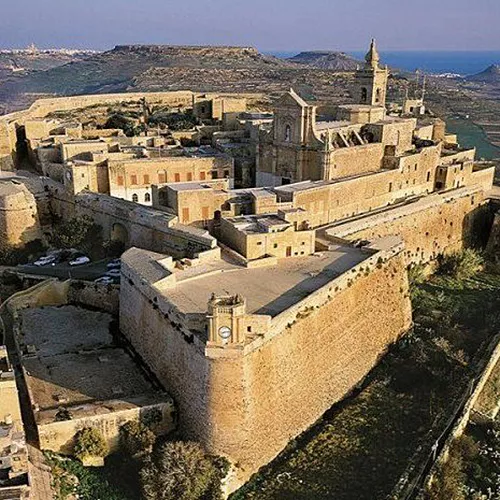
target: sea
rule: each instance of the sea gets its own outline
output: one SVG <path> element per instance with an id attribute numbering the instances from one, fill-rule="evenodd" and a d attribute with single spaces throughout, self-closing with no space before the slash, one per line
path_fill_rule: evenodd
<path id="1" fill-rule="evenodd" d="M 411 72 L 418 70 L 422 72 L 442 75 L 449 74 L 464 76 L 481 72 L 493 64 L 500 64 L 500 51 L 380 51 L 382 61 L 391 67 Z M 491 159 L 500 157 L 500 148 L 492 144 L 482 129 L 471 121 L 462 117 L 447 120 L 447 128 L 449 132 L 457 134 L 460 144 L 466 147 L 476 147 L 478 158 Z M 295 56 L 301 51 L 278 52 L 265 52 L 280 58 L 287 58 Z M 345 51 L 360 61 L 364 58 L 365 52 L 358 51 L 353 52 Z"/>
<path id="2" fill-rule="evenodd" d="M 381 60 L 391 67 L 400 69 L 412 72 L 418 70 L 425 72 L 436 74 L 451 73 L 465 76 L 481 72 L 492 64 L 500 64 L 500 51 L 380 51 Z M 298 54 L 300 51 L 291 51 L 285 52 L 281 51 L 268 51 L 264 53 L 281 58 L 288 58 Z M 365 51 L 345 52 L 360 60 L 364 59 Z"/>

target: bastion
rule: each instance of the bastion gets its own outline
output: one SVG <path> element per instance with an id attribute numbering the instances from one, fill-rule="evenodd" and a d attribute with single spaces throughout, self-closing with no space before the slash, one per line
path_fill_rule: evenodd
<path id="1" fill-rule="evenodd" d="M 391 236 L 360 249 L 346 244 L 333 246 L 327 251 L 308 256 L 279 260 L 271 267 L 242 267 L 229 260 L 214 260 L 180 270 L 172 266 L 171 260 L 162 255 L 134 248 L 126 252 L 122 258 L 122 282 L 120 294 L 120 328 L 142 358 L 174 397 L 178 406 L 181 429 L 186 435 L 203 443 L 211 452 L 227 456 L 235 466 L 237 479 L 231 487 L 237 487 L 282 450 L 288 442 L 309 427 L 329 408 L 348 394 L 374 366 L 390 344 L 396 341 L 411 325 L 411 310 L 402 241 Z"/>
<path id="2" fill-rule="evenodd" d="M 25 185 L 14 180 L 0 180 L 0 247 L 5 246 L 21 246 L 33 240 L 42 238 L 42 234 L 38 217 L 36 201 L 35 198 Z"/>

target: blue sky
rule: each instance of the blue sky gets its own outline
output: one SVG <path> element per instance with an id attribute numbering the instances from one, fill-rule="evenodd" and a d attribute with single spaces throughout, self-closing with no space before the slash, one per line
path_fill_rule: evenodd
<path id="1" fill-rule="evenodd" d="M 103 49 L 126 43 L 251 45 L 263 50 L 277 50 L 286 51 L 313 49 L 354 50 L 364 49 L 372 36 L 376 37 L 382 50 L 500 50 L 500 0 L 279 0 L 31 0 L 1 1 L 0 47 L 23 47 L 33 42 L 40 47 L 58 46 Z"/>

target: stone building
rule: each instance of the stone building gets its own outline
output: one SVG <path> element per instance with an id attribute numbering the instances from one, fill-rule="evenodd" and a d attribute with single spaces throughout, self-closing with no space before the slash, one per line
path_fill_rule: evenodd
<path id="1" fill-rule="evenodd" d="M 0 497 L 13 500 L 29 498 L 30 488 L 30 480 L 28 472 L 28 456 L 17 387 L 13 370 L 5 346 L 0 346 Z"/>

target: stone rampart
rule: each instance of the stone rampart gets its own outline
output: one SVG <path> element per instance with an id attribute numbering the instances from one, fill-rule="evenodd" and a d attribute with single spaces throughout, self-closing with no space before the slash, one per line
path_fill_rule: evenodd
<path id="1" fill-rule="evenodd" d="M 420 200 L 351 222 L 339 225 L 327 231 L 328 236 L 346 238 L 352 241 L 357 240 L 369 240 L 390 235 L 400 235 L 405 242 L 405 255 L 408 263 L 424 263 L 434 260 L 439 254 L 452 252 L 460 249 L 472 239 L 476 222 L 484 217 L 484 212 L 488 202 L 484 192 L 479 188 L 463 188 L 447 193 L 430 195 Z"/>
<path id="2" fill-rule="evenodd" d="M 122 272 L 120 323 L 123 332 L 146 363 L 174 397 L 179 408 L 180 426 L 189 437 L 199 440 L 212 452 L 228 456 L 239 468 L 239 485 L 260 467 L 274 458 L 290 440 L 308 428 L 329 408 L 348 394 L 375 365 L 388 346 L 411 326 L 411 313 L 406 270 L 401 243 L 386 249 L 374 248 L 368 252 L 365 260 L 281 314 L 272 319 L 270 328 L 266 334 L 240 347 L 229 349 L 205 346 L 205 342 L 186 328 L 186 320 L 160 292 L 164 286 L 150 286 L 141 276 L 152 276 L 146 267 L 139 275 L 125 265 Z"/>

